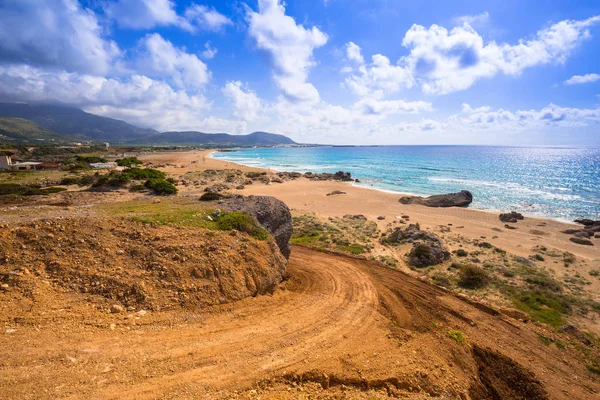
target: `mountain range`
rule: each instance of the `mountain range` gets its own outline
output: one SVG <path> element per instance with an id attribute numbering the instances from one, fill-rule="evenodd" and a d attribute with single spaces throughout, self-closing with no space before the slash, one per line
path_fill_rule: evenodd
<path id="1" fill-rule="evenodd" d="M 256 132 L 245 135 L 233 135 L 225 133 L 206 133 L 195 131 L 188 131 L 180 132 L 176 131 L 162 132 L 152 129 L 138 127 L 121 120 L 91 114 L 76 108 L 58 105 L 14 103 L 0 103 L 0 142 L 37 144 L 42 143 L 60 143 L 77 141 L 108 142 L 112 144 L 167 145 L 196 145 L 229 147 L 240 146 L 261 146 L 292 145 L 297 143 L 286 136 L 264 132 Z"/>

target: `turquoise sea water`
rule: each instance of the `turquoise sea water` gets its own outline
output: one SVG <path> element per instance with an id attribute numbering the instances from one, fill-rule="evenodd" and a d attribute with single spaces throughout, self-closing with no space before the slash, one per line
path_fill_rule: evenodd
<path id="1" fill-rule="evenodd" d="M 394 192 L 427 195 L 459 191 L 463 189 L 470 190 L 475 197 L 471 208 L 486 210 L 515 210 L 528 215 L 570 220 L 577 218 L 600 219 L 600 148 L 493 147 L 471 146 L 384 146 L 377 147 L 260 148 L 216 153 L 212 157 L 246 165 L 274 169 L 282 171 L 313 172 L 324 172 L 349 171 L 362 182 L 356 185 Z"/>

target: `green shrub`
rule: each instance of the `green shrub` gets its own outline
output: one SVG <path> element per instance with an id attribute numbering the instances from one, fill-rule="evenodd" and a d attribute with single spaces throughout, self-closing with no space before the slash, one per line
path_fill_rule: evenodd
<path id="1" fill-rule="evenodd" d="M 544 261 L 544 257 L 543 256 L 539 254 L 535 254 L 534 257 L 535 260 L 540 261 Z"/>
<path id="2" fill-rule="evenodd" d="M 469 289 L 476 289 L 485 287 L 489 282 L 490 279 L 488 274 L 482 269 L 476 266 L 470 265 L 466 265 L 461 267 L 459 274 L 459 286 Z"/>
<path id="3" fill-rule="evenodd" d="M 86 163 L 104 163 L 108 161 L 105 157 L 91 156 L 83 156 L 77 155 L 76 157 L 76 161 Z"/>
<path id="4" fill-rule="evenodd" d="M 80 183 L 78 178 L 70 177 L 65 177 L 58 183 L 61 185 L 72 185 Z"/>
<path id="5" fill-rule="evenodd" d="M 463 249 L 458 249 L 458 251 L 457 249 L 455 253 L 456 255 L 456 256 L 460 257 L 464 257 L 468 256 L 468 253 Z"/>
<path id="6" fill-rule="evenodd" d="M 82 161 L 78 161 L 69 164 L 65 166 L 65 169 L 69 171 L 79 171 L 90 170 L 93 168 L 87 163 Z"/>
<path id="7" fill-rule="evenodd" d="M 118 166 L 131 167 L 136 165 L 140 165 L 143 163 L 136 157 L 126 157 L 128 158 L 118 159 L 117 158 L 116 162 Z"/>
<path id="8" fill-rule="evenodd" d="M 136 192 L 143 191 L 147 189 L 145 185 L 141 184 L 134 184 L 130 189 L 131 192 Z"/>
<path id="9" fill-rule="evenodd" d="M 166 176 L 164 172 L 149 168 L 128 168 L 124 170 L 121 173 L 129 176 L 131 180 L 140 180 L 161 179 L 165 180 Z"/>
<path id="10" fill-rule="evenodd" d="M 177 188 L 172 184 L 164 179 L 154 178 L 155 179 L 150 179 L 145 182 L 144 186 L 152 190 L 155 194 L 160 195 L 172 195 L 177 193 Z"/>
<path id="11" fill-rule="evenodd" d="M 228 197 L 229 196 L 220 193 L 214 192 L 206 192 L 198 199 L 201 201 L 211 201 L 220 200 Z"/>
<path id="12" fill-rule="evenodd" d="M 216 221 L 218 229 L 223 230 L 232 230 L 234 229 L 238 231 L 247 233 L 256 238 L 262 240 L 266 240 L 268 237 L 268 232 L 264 229 L 260 227 L 253 217 L 243 212 L 233 212 L 219 216 Z"/>

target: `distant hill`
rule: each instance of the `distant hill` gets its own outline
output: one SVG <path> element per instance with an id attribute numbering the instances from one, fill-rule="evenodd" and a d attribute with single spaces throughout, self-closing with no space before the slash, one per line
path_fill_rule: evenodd
<path id="1" fill-rule="evenodd" d="M 0 117 L 0 142 L 5 143 L 34 144 L 61 144 L 73 142 L 73 139 L 56 133 L 48 129 L 44 128 L 33 122 L 22 118 L 14 118 Z"/>
<path id="2" fill-rule="evenodd" d="M 135 139 L 136 143 L 154 145 L 199 145 L 222 146 L 262 146 L 291 145 L 298 144 L 291 139 L 283 135 L 264 132 L 256 132 L 245 135 L 233 135 L 225 133 L 217 133 L 213 134 L 194 131 L 189 131 L 175 132 L 165 132 L 157 134 L 141 139 Z"/>
<path id="3" fill-rule="evenodd" d="M 32 125 L 28 129 L 24 126 L 10 128 L 13 136 L 5 135 L 0 137 L 0 142 L 19 142 L 34 141 L 42 135 L 51 138 L 50 133 L 54 134 L 56 138 L 68 136 L 70 141 L 77 140 L 89 140 L 97 142 L 108 142 L 115 144 L 175 145 L 230 146 L 263 146 L 292 145 L 297 143 L 285 136 L 264 132 L 256 132 L 246 135 L 232 135 L 225 133 L 212 134 L 194 131 L 179 132 L 175 131 L 160 133 L 156 130 L 137 127 L 124 121 L 103 117 L 88 113 L 76 108 L 56 105 L 13 103 L 0 103 L 0 117 L 11 119 L 29 120 Z M 40 129 L 47 129 L 43 134 Z M 22 136 L 16 136 L 20 131 Z M 37 125 L 37 130 L 32 127 Z M 30 136 L 25 133 L 29 132 Z"/>
<path id="4" fill-rule="evenodd" d="M 125 142 L 159 133 L 155 130 L 136 127 L 123 121 L 91 114 L 76 108 L 54 105 L 33 105 L 21 103 L 0 103 L 0 117 L 22 118 L 32 121 L 41 126 L 62 135 L 97 141 L 116 142 Z"/>

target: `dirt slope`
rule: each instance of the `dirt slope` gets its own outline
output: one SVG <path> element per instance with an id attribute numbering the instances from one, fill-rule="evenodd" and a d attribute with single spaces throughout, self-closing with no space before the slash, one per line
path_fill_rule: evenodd
<path id="1" fill-rule="evenodd" d="M 83 303 L 80 294 L 65 290 L 41 300 L 52 305 L 41 324 L 31 319 L 11 318 L 9 310 L 3 309 L 3 319 L 6 333 L 0 336 L 0 392 L 3 398 L 109 398 L 132 399 L 157 398 L 272 398 L 381 398 L 394 397 L 417 398 L 567 398 L 592 399 L 599 395 L 600 383 L 577 359 L 580 354 L 569 347 L 563 350 L 541 344 L 538 334 L 553 335 L 547 328 L 492 315 L 438 289 L 401 273 L 364 261 L 294 247 L 288 268 L 292 278 L 275 294 L 246 299 L 236 303 L 188 311 L 151 312 L 112 315 Z M 461 331 L 468 342 L 460 344 L 448 337 L 449 330 Z"/>

